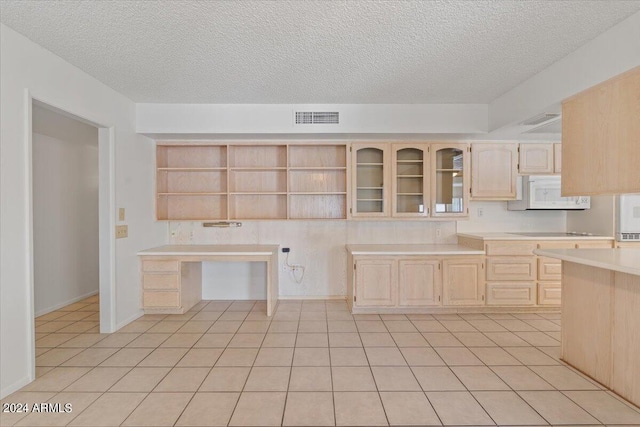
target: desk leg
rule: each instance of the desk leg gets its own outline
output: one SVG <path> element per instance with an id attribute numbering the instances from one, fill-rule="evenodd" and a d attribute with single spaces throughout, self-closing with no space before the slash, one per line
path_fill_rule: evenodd
<path id="1" fill-rule="evenodd" d="M 277 308 L 279 293 L 278 253 L 276 251 L 269 259 L 267 262 L 267 316 L 271 317 Z"/>

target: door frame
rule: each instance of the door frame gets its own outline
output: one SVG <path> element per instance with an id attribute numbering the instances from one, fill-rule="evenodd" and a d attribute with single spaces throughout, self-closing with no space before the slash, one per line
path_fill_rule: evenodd
<path id="1" fill-rule="evenodd" d="M 99 223 L 99 280 L 100 312 L 100 333 L 107 333 L 116 332 L 116 288 L 115 283 L 116 273 L 115 234 L 111 231 L 115 229 L 116 220 L 115 197 L 115 128 L 86 116 L 57 105 L 45 99 L 32 94 L 29 89 L 25 89 L 25 109 L 24 144 L 27 151 L 26 160 L 27 210 L 28 214 L 27 249 L 28 266 L 27 270 L 29 311 L 28 324 L 31 337 L 28 341 L 31 370 L 31 380 L 35 379 L 35 317 L 34 294 L 34 240 L 33 217 L 33 150 L 32 107 L 33 103 L 68 117 L 98 128 L 99 205 L 98 209 Z"/>

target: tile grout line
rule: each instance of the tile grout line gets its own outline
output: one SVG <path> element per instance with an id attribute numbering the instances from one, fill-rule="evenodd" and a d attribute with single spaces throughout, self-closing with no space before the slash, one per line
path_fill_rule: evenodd
<path id="1" fill-rule="evenodd" d="M 287 389 L 285 392 L 285 402 L 284 402 L 280 425 L 283 426 L 284 424 L 284 420 L 287 408 L 288 398 L 291 381 L 292 371 L 297 347 L 296 347 L 300 326 L 301 317 L 302 313 L 302 308 L 303 304 L 302 302 L 300 311 L 298 317 L 296 332 L 296 337 L 294 341 L 294 345 L 292 357 L 291 361 L 291 365 L 289 367 L 289 376 L 287 385 Z"/>

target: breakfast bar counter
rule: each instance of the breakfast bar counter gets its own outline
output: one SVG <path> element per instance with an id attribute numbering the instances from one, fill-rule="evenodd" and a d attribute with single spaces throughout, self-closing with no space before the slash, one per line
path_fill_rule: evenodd
<path id="1" fill-rule="evenodd" d="M 640 406 L 640 249 L 559 249 L 539 250 L 533 251 L 538 255 L 562 260 L 562 359 L 569 364 L 635 404 Z"/>

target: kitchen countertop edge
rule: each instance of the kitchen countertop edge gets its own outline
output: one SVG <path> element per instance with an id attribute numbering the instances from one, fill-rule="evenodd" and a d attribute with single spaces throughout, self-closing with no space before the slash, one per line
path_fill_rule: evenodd
<path id="1" fill-rule="evenodd" d="M 477 233 L 457 233 L 458 237 L 486 240 L 532 240 L 536 241 L 545 240 L 556 240 L 560 241 L 567 240 L 608 240 L 613 241 L 615 237 L 605 236 L 585 236 L 581 235 L 561 236 L 524 236 L 506 232 L 487 232 L 485 233 L 479 232 Z"/>
<path id="2" fill-rule="evenodd" d="M 537 249 L 533 252 L 538 255 L 589 266 L 640 276 L 640 249 Z"/>
<path id="3" fill-rule="evenodd" d="M 483 255 L 486 253 L 482 250 L 477 250 L 462 245 L 452 244 L 348 244 L 345 249 L 353 255 Z"/>

